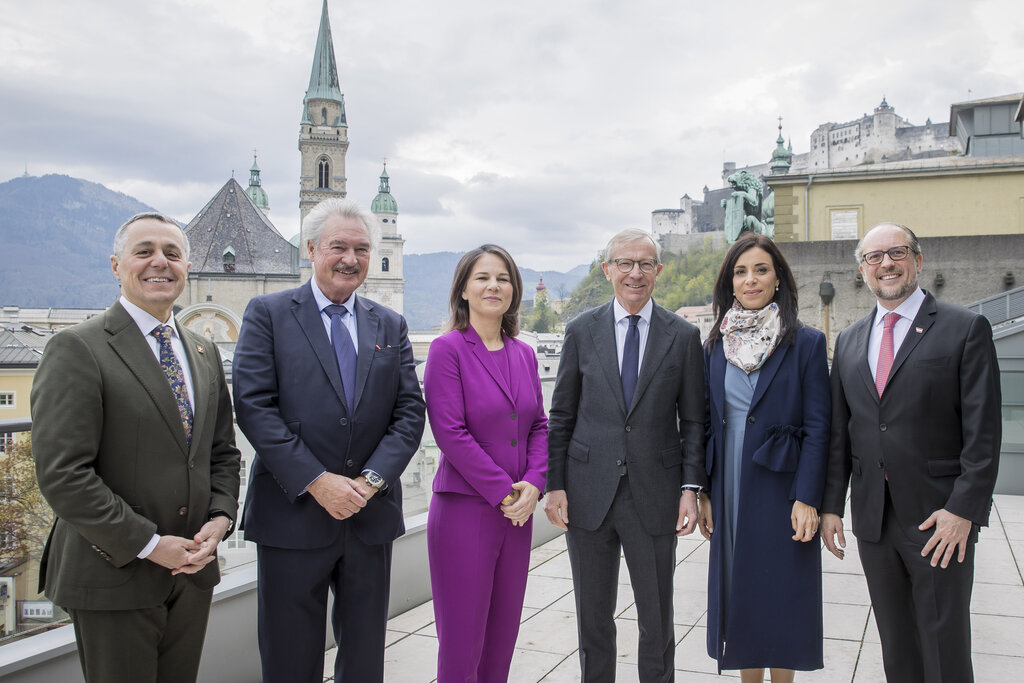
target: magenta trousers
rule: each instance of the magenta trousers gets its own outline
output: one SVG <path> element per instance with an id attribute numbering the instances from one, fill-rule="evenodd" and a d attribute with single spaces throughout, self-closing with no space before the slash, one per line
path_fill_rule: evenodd
<path id="1" fill-rule="evenodd" d="M 448 493 L 435 493 L 430 501 L 427 532 L 429 562 L 438 645 L 438 683 L 498 683 L 507 679 L 520 624 L 528 571 L 532 533 L 532 519 L 523 527 L 514 526 L 499 510 L 477 496 Z"/>

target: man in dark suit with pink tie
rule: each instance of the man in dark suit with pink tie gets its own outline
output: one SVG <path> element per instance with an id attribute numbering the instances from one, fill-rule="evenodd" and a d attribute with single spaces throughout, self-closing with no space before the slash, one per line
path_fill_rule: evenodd
<path id="1" fill-rule="evenodd" d="M 999 371 L 990 326 L 985 317 L 938 300 L 917 286 L 923 258 L 917 237 L 907 227 L 885 222 L 868 231 L 855 251 L 860 270 L 878 300 L 876 309 L 838 335 L 832 370 L 832 421 L 831 454 L 822 509 L 821 535 L 828 549 L 842 559 L 845 540 L 842 521 L 848 481 L 851 488 L 852 521 L 878 627 L 887 679 L 893 683 L 974 681 L 971 660 L 970 602 L 974 575 L 974 553 L 979 527 L 987 525 L 996 478 L 1001 438 Z"/>
<path id="2" fill-rule="evenodd" d="M 382 680 L 392 542 L 404 532 L 400 476 L 419 445 L 424 425 L 424 407 L 405 321 L 398 313 L 354 293 L 366 278 L 376 232 L 376 218 L 350 200 L 330 199 L 314 207 L 304 221 L 303 232 L 314 275 L 311 281 L 296 289 L 254 298 L 247 308 L 234 356 L 234 396 L 238 424 L 256 450 L 243 516 L 243 529 L 258 548 L 259 639 L 264 683 L 322 682 L 328 589 L 335 595 L 331 620 L 338 649 L 333 680 L 361 683 Z"/>

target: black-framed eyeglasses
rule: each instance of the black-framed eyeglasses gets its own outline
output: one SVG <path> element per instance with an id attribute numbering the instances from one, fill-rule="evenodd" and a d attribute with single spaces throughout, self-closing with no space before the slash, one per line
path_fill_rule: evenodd
<path id="1" fill-rule="evenodd" d="M 882 263 L 885 255 L 888 255 L 892 261 L 900 261 L 906 259 L 912 251 L 911 247 L 907 246 L 897 246 L 883 251 L 881 250 L 868 252 L 862 255 L 861 260 L 868 265 L 878 265 Z"/>
<path id="2" fill-rule="evenodd" d="M 657 260 L 649 259 L 637 260 L 620 258 L 610 260 L 615 264 L 619 272 L 624 273 L 631 273 L 635 265 L 639 266 L 641 272 L 647 274 L 653 273 L 656 269 L 658 264 Z"/>

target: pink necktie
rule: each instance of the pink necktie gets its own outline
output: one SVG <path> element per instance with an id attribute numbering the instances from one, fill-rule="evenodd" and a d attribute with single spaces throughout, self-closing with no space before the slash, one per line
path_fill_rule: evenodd
<path id="1" fill-rule="evenodd" d="M 875 383 L 879 396 L 881 397 L 887 382 L 894 361 L 894 338 L 893 333 L 894 325 L 901 316 L 894 312 L 888 312 L 883 318 L 883 333 L 876 368 Z"/>

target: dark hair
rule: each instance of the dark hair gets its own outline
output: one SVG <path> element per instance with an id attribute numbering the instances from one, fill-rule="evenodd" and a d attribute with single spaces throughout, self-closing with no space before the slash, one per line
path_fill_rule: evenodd
<path id="1" fill-rule="evenodd" d="M 507 337 L 517 337 L 519 330 L 519 312 L 523 291 L 522 277 L 511 255 L 502 247 L 492 244 L 485 244 L 466 253 L 460 260 L 455 270 L 450 295 L 450 317 L 446 325 L 447 329 L 465 331 L 469 325 L 470 316 L 468 302 L 461 298 L 477 261 L 485 254 L 491 254 L 501 259 L 509 273 L 513 289 L 511 304 L 502 317 L 501 330 Z"/>
<path id="2" fill-rule="evenodd" d="M 715 322 L 707 338 L 706 345 L 708 351 L 722 336 L 720 328 L 723 319 L 733 304 L 734 296 L 732 280 L 735 266 L 741 255 L 751 248 L 758 247 L 764 250 L 772 257 L 773 267 L 779 280 L 778 290 L 774 294 L 773 301 L 778 305 L 781 322 L 781 332 L 780 345 L 792 343 L 799 326 L 797 288 L 792 271 L 777 245 L 772 239 L 760 234 L 745 232 L 737 240 L 728 251 L 715 282 L 713 293 L 713 312 L 715 316 Z"/>

